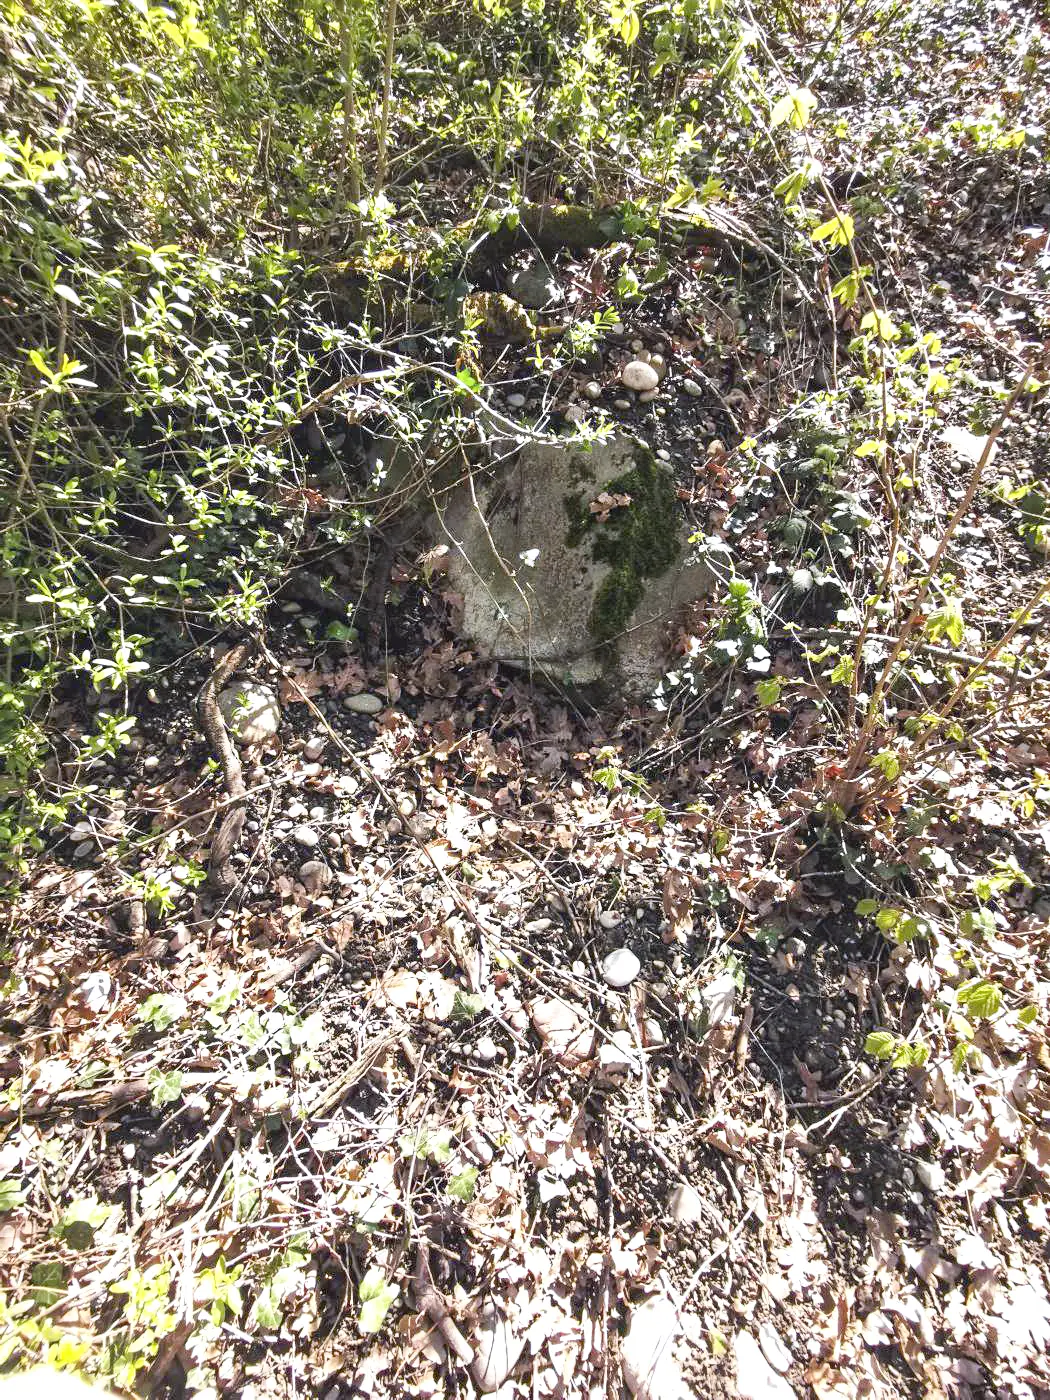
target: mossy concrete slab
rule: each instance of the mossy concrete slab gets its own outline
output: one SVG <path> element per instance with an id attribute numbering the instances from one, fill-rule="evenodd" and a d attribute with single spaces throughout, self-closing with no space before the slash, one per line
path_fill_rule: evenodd
<path id="1" fill-rule="evenodd" d="M 678 611 L 710 591 L 711 571 L 693 555 L 670 473 L 641 442 L 622 437 L 587 447 L 576 444 L 529 444 L 509 452 L 503 464 L 454 490 L 438 513 L 439 535 L 451 547 L 450 582 L 463 598 L 463 631 L 485 654 L 539 669 L 573 685 L 609 681 L 632 696 L 648 691 L 670 666 L 669 643 Z"/>

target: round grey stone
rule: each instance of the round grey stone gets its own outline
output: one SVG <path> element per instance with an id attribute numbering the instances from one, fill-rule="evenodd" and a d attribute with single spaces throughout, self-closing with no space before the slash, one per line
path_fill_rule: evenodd
<path id="1" fill-rule="evenodd" d="M 628 388 L 640 393 L 649 392 L 655 390 L 659 382 L 659 376 L 657 372 L 651 365 L 639 360 L 632 360 L 622 369 L 620 377 L 623 384 Z"/>
<path id="2" fill-rule="evenodd" d="M 275 735 L 280 725 L 281 711 L 276 695 L 269 687 L 253 681 L 243 681 L 226 688 L 218 697 L 218 706 L 228 729 L 238 742 L 245 745 L 261 743 Z"/>
<path id="3" fill-rule="evenodd" d="M 346 709 L 354 713 L 369 715 L 379 714 L 386 706 L 386 702 L 378 696 L 367 692 L 347 697 L 343 702 Z"/>

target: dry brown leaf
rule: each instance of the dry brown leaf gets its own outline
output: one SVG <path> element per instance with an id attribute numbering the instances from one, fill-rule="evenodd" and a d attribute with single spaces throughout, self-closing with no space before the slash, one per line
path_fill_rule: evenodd
<path id="1" fill-rule="evenodd" d="M 602 491 L 589 504 L 589 509 L 599 524 L 607 521 L 612 510 L 629 506 L 632 500 L 631 496 L 624 493 L 611 493 Z"/>
<path id="2" fill-rule="evenodd" d="M 668 868 L 665 872 L 663 882 L 663 911 L 671 926 L 674 937 L 684 939 L 691 934 L 693 927 L 692 902 L 693 888 L 692 880 L 687 873 L 675 868 Z"/>
<path id="3" fill-rule="evenodd" d="M 416 974 L 406 969 L 392 968 L 382 978 L 380 986 L 387 1004 L 402 1010 L 418 1004 L 420 988 L 419 979 Z"/>
<path id="4" fill-rule="evenodd" d="M 545 1047 L 551 1054 L 570 1065 L 578 1064 L 590 1058 L 594 1050 L 594 1032 L 578 1012 L 567 1003 L 554 999 L 540 999 L 533 1003 L 530 1009 L 532 1023 Z"/>

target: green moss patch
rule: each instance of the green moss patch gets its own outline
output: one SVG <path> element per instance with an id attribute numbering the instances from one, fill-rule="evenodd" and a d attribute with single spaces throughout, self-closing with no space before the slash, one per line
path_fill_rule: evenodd
<path id="1" fill-rule="evenodd" d="M 625 494 L 631 498 L 631 505 L 613 510 L 606 521 L 600 523 L 589 509 L 589 500 L 581 496 L 566 498 L 569 521 L 568 543 L 574 547 L 589 537 L 594 560 L 607 564 L 611 570 L 596 595 L 589 620 L 589 629 L 596 641 L 608 646 L 625 631 L 634 612 L 643 597 L 646 579 L 660 576 L 672 565 L 679 553 L 677 500 L 672 480 L 648 451 L 639 447 L 633 468 L 601 487 L 610 494 Z"/>

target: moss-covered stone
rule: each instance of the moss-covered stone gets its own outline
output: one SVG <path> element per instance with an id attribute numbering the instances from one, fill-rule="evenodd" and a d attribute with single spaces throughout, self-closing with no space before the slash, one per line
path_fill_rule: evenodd
<path id="1" fill-rule="evenodd" d="M 463 631 L 484 652 L 556 675 L 562 683 L 586 685 L 609 681 L 624 695 L 644 695 L 667 670 L 667 638 L 678 608 L 708 593 L 713 577 L 704 562 L 687 558 L 689 530 L 680 513 L 672 474 L 638 441 L 622 436 L 594 442 L 588 451 L 570 440 L 523 444 L 517 453 L 499 452 L 500 471 L 453 490 L 440 516 L 441 539 L 450 546 L 448 584 L 463 597 Z M 628 504 L 613 507 L 602 522 L 589 507 L 604 492 L 630 498 Z"/>
<path id="2" fill-rule="evenodd" d="M 547 252 L 565 249 L 580 251 L 606 245 L 621 236 L 621 221 L 617 210 L 605 208 L 568 204 L 524 205 L 520 211 L 520 227 L 531 242 Z"/>
<path id="3" fill-rule="evenodd" d="M 610 481 L 602 488 L 611 495 L 623 494 L 630 497 L 630 505 L 613 509 L 605 521 L 599 522 L 581 495 L 565 500 L 569 523 L 567 543 L 574 548 L 590 536 L 592 558 L 609 566 L 610 571 L 596 594 L 589 621 L 592 637 L 607 646 L 624 633 L 645 591 L 645 580 L 660 576 L 669 569 L 679 555 L 677 500 L 672 480 L 647 449 L 638 447 L 633 468 Z"/>

